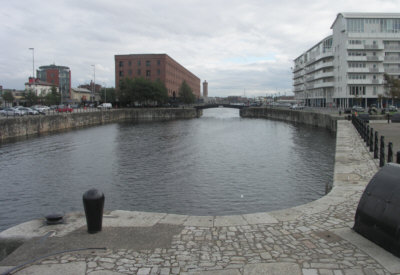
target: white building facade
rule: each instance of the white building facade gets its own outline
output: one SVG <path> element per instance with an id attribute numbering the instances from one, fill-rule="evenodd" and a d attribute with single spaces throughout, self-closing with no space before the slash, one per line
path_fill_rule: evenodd
<path id="1" fill-rule="evenodd" d="M 378 13 L 339 13 L 331 28 L 334 33 L 323 40 L 294 60 L 293 83 L 295 98 L 308 106 L 346 108 L 355 105 L 366 107 L 372 104 L 381 105 L 383 96 L 385 92 L 384 81 L 384 73 L 400 78 L 400 14 Z"/>

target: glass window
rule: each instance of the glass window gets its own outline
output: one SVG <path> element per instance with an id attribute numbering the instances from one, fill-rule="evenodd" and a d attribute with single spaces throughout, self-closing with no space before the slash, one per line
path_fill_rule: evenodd
<path id="1" fill-rule="evenodd" d="M 146 66 L 150 66 L 151 65 L 151 61 L 150 60 L 146 60 Z"/>
<path id="2" fill-rule="evenodd" d="M 141 64 L 141 60 L 137 60 L 139 61 L 137 63 L 139 67 Z"/>

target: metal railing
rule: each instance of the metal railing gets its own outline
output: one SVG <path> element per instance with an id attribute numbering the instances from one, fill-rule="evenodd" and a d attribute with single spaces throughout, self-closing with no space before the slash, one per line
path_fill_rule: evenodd
<path id="1" fill-rule="evenodd" d="M 374 159 L 379 159 L 379 167 L 384 167 L 385 163 L 394 162 L 393 142 L 388 142 L 387 147 L 387 156 L 385 149 L 386 147 L 385 138 L 382 134 L 379 139 L 379 132 L 374 130 L 372 127 L 370 127 L 368 122 L 354 115 L 352 115 L 351 119 L 354 126 L 366 144 L 366 145 L 369 150 L 373 155 Z M 400 164 L 400 150 L 396 154 L 396 163 Z"/>

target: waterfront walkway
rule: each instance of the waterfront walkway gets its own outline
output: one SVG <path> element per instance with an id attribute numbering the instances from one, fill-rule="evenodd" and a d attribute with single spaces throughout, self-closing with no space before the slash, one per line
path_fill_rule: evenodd
<path id="1" fill-rule="evenodd" d="M 10 239 L 25 236 L 30 238 L 35 237 L 25 243 L 0 263 L 2 272 L 36 258 L 43 257 L 35 262 L 21 267 L 15 274 L 86 274 L 97 275 L 110 274 L 114 275 L 125 274 L 202 274 L 207 275 L 246 274 L 352 275 L 357 274 L 369 275 L 400 274 L 400 259 L 389 253 L 355 233 L 351 230 L 357 205 L 364 188 L 371 178 L 378 170 L 377 162 L 373 159 L 349 121 L 338 121 L 335 170 L 333 190 L 326 196 L 308 204 L 284 210 L 235 216 L 209 217 L 189 216 L 155 213 L 116 211 L 105 214 L 103 222 L 103 230 L 96 234 L 86 234 L 85 219 L 83 213 L 72 213 L 67 216 L 65 224 L 52 226 L 44 226 L 42 221 L 31 221 L 0 233 L 0 239 Z"/>

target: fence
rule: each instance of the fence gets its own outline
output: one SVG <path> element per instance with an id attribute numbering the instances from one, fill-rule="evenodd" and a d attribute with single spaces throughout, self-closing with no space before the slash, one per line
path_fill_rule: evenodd
<path id="1" fill-rule="evenodd" d="M 353 115 L 351 119 L 353 124 L 368 148 L 371 153 L 373 153 L 374 159 L 379 159 L 379 166 L 382 167 L 386 164 L 384 163 L 394 162 L 393 149 L 393 143 L 388 141 L 387 148 L 387 155 L 385 149 L 386 145 L 384 136 L 379 137 L 379 133 L 372 128 L 367 122 L 354 115 Z M 396 163 L 400 164 L 400 150 L 396 154 Z"/>

